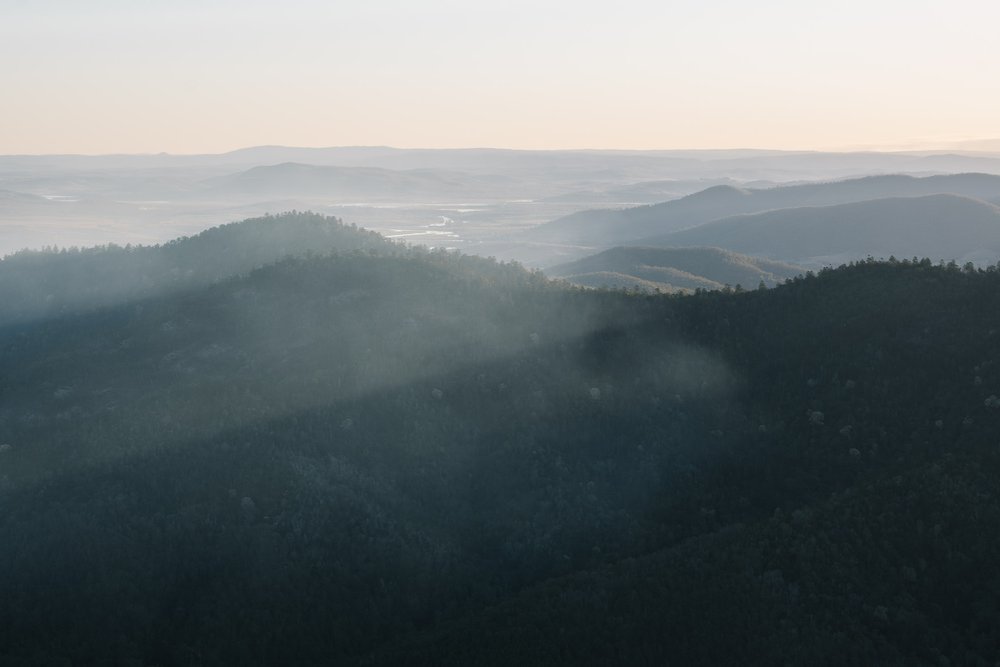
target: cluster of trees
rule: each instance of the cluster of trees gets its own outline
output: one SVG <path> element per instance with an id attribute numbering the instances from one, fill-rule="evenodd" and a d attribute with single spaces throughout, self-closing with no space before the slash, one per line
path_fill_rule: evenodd
<path id="1" fill-rule="evenodd" d="M 214 282 L 0 328 L 0 511 L 0 663 L 15 665 L 111 663 L 116 664 L 746 664 L 989 664 L 1000 651 L 997 562 L 1000 543 L 990 535 L 1000 516 L 1000 400 L 1000 273 L 913 261 L 868 261 L 799 278 L 772 290 L 708 292 L 682 297 L 571 289 L 513 265 L 449 253 L 364 245 L 364 233 L 337 228 L 355 238 L 357 251 L 295 257 Z"/>

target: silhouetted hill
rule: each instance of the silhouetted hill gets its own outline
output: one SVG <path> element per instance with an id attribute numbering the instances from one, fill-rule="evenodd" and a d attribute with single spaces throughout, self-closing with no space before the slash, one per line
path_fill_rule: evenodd
<path id="1" fill-rule="evenodd" d="M 757 190 L 736 188 L 724 185 L 716 186 L 680 199 L 654 205 L 617 210 L 596 210 L 580 212 L 539 226 L 529 232 L 532 238 L 554 242 L 577 244 L 616 245 L 690 227 L 721 218 L 776 209 L 834 205 L 883 198 L 924 196 L 930 194 L 947 193 L 982 199 L 996 198 L 1000 192 L 1000 176 L 981 174 L 958 174 L 918 178 L 901 175 L 874 176 L 826 183 L 811 183 Z"/>
<path id="2" fill-rule="evenodd" d="M 830 263 L 834 265 L 866 257 L 929 257 L 933 259 L 995 263 L 1000 257 L 1000 208 L 982 201 L 953 195 L 931 195 L 924 197 L 883 199 L 828 207 L 786 209 L 720 220 L 644 241 L 652 245 L 677 246 L 715 245 L 732 251 L 802 263 Z"/>
<path id="3" fill-rule="evenodd" d="M 763 281 L 768 287 L 805 272 L 801 267 L 743 255 L 712 247 L 664 248 L 644 247 L 617 247 L 580 260 L 551 268 L 545 272 L 549 275 L 563 278 L 575 284 L 592 287 L 636 287 L 649 291 L 673 292 L 699 289 L 721 289 L 727 285 L 733 287 L 755 288 Z"/>
<path id="4" fill-rule="evenodd" d="M 309 213 L 295 213 L 253 219 L 212 228 L 197 235 L 157 246 L 110 246 L 82 249 L 24 250 L 0 259 L 0 325 L 43 317 L 51 317 L 149 296 L 171 290 L 201 286 L 272 263 L 288 255 L 358 250 L 387 250 L 397 246 L 377 234 L 342 224 L 340 220 Z"/>

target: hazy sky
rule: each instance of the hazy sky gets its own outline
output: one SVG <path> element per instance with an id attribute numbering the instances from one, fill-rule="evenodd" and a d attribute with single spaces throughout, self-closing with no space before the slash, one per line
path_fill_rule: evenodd
<path id="1" fill-rule="evenodd" d="M 88 152 L 217 152 L 250 145 L 392 145 L 404 147 L 635 148 L 746 147 L 807 148 L 918 144 L 1000 136 L 1000 1 L 842 0 L 821 3 L 796 0 L 521 1 L 259 0 L 0 0 L 0 153 Z"/>

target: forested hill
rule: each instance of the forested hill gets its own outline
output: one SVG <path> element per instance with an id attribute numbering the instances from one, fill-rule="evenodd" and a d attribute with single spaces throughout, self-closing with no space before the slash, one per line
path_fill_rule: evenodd
<path id="1" fill-rule="evenodd" d="M 290 259 L 230 278 L 107 308 L 0 328 L 0 663 L 7 664 L 786 664 L 989 664 L 1000 651 L 996 525 L 1000 517 L 1000 273 L 918 263 L 864 263 L 799 278 L 773 289 L 670 297 L 566 289 L 514 266 L 446 253 L 416 251 L 393 254 L 344 253 Z"/>
<path id="2" fill-rule="evenodd" d="M 572 262 L 547 269 L 546 274 L 555 277 L 560 277 L 574 284 L 591 287 L 615 286 L 665 292 L 692 292 L 698 289 L 714 290 L 737 286 L 756 287 L 762 283 L 769 287 L 805 272 L 803 268 L 793 265 L 732 252 L 716 247 L 683 247 L 663 248 L 638 246 L 634 247 L 618 247 Z"/>
<path id="3" fill-rule="evenodd" d="M 801 664 L 832 665 L 989 664 L 1000 648 L 995 599 L 1000 590 L 1000 576 L 991 564 L 1000 551 L 989 526 L 1000 520 L 1000 450 L 995 439 L 1000 425 L 1000 341 L 991 291 L 1000 287 L 1000 275 L 918 264 L 868 262 L 802 279 L 766 292 L 700 295 L 673 302 L 686 331 L 729 362 L 741 381 L 729 426 L 715 414 L 715 430 L 701 436 L 699 447 L 713 452 L 665 484 L 672 487 L 653 511 L 663 527 L 691 526 L 685 536 L 627 558 L 604 558 L 590 567 L 528 587 L 476 613 L 394 641 L 366 661 L 365 665 L 654 664 L 743 665 Z"/>
<path id="4" fill-rule="evenodd" d="M 158 246 L 106 246 L 94 248 L 70 248 L 21 251 L 0 259 L 0 325 L 39 318 L 64 315 L 180 289 L 201 286 L 275 262 L 288 255 L 359 250 L 387 251 L 396 246 L 378 234 L 343 224 L 340 220 L 311 213 L 288 213 L 257 218 L 212 228 L 192 237 L 186 237 Z"/>

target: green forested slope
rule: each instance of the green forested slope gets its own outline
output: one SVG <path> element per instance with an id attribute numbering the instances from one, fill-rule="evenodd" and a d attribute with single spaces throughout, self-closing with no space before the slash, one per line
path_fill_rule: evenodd
<path id="1" fill-rule="evenodd" d="M 75 315 L 0 329 L 0 639 L 3 664 L 606 664 L 944 664 L 989 664 L 997 653 L 997 433 L 1000 426 L 1000 274 L 915 263 L 865 263 L 798 279 L 772 290 L 659 297 L 563 289 L 514 266 L 448 254 L 393 250 L 291 259 L 221 282 Z"/>

